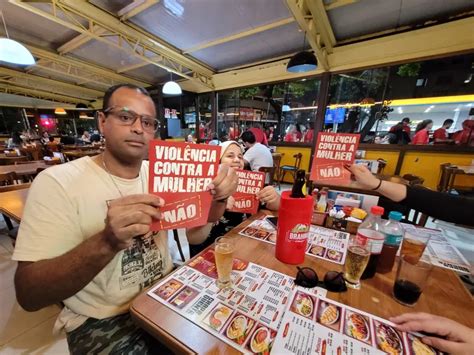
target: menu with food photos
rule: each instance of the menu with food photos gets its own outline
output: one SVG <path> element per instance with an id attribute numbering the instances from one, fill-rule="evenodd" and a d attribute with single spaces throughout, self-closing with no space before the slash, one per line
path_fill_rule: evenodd
<path id="1" fill-rule="evenodd" d="M 368 355 L 377 354 L 407 354 L 412 355 L 431 354 L 435 355 L 440 353 L 422 342 L 420 337 L 413 333 L 408 333 L 397 330 L 391 322 L 373 315 L 331 300 L 321 296 L 316 296 L 301 290 L 295 290 L 287 307 L 272 348 L 272 354 L 364 354 Z"/>
<path id="2" fill-rule="evenodd" d="M 218 173 L 220 152 L 221 148 L 217 146 L 203 145 L 155 140 L 150 143 L 149 150 L 149 192 L 164 198 L 165 204 L 160 210 L 163 218 L 152 223 L 151 227 L 153 231 L 183 228 L 189 228 L 206 224 L 212 201 L 212 194 L 206 189 Z"/>
<path id="3" fill-rule="evenodd" d="M 315 257 L 339 264 L 343 265 L 347 254 L 350 234 L 348 233 L 313 225 L 311 225 L 309 233 L 306 254 Z M 276 231 L 275 226 L 266 219 L 263 219 L 254 221 L 241 231 L 238 234 L 273 244 L 276 244 Z"/>
<path id="4" fill-rule="evenodd" d="M 233 287 L 222 291 L 216 286 L 217 274 L 213 250 L 208 250 L 166 277 L 149 291 L 148 295 L 176 312 L 231 346 L 244 353 L 268 354 L 271 349 L 287 305 L 294 290 L 302 291 L 311 296 L 325 296 L 326 290 L 320 288 L 306 289 L 295 285 L 294 280 L 289 276 L 253 263 L 237 259 L 233 259 L 233 269 L 232 273 Z"/>

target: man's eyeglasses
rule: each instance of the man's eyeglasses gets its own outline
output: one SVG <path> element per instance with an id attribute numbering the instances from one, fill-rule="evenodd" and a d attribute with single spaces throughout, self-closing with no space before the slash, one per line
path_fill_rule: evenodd
<path id="1" fill-rule="evenodd" d="M 119 108 L 118 110 L 114 111 L 115 105 L 104 110 L 104 114 L 110 114 L 117 118 L 118 123 L 124 126 L 130 126 L 134 125 L 137 119 L 141 119 L 140 120 L 143 130 L 149 133 L 155 133 L 158 129 L 159 125 L 159 121 L 155 117 L 146 115 L 140 115 L 130 110 L 126 107 Z"/>
<path id="2" fill-rule="evenodd" d="M 316 272 L 312 269 L 308 267 L 302 267 L 304 268 L 297 267 L 298 270 L 295 281 L 295 284 L 306 288 L 312 288 L 318 286 L 322 287 L 332 292 L 342 292 L 347 291 L 347 287 L 342 272 L 332 271 L 327 272 L 324 278 L 324 281 L 320 281 Z"/>

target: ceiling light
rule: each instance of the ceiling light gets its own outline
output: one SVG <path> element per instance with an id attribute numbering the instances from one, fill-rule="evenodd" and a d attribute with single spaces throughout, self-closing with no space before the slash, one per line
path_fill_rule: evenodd
<path id="1" fill-rule="evenodd" d="M 282 108 L 282 112 L 289 112 L 291 111 L 291 107 L 288 105 L 283 105 Z"/>
<path id="2" fill-rule="evenodd" d="M 303 51 L 294 55 L 290 60 L 287 65 L 287 72 L 297 73 L 306 72 L 317 69 L 317 61 L 315 55 L 311 52 Z"/>
<path id="3" fill-rule="evenodd" d="M 0 10 L 0 15 L 2 19 L 4 26 L 5 31 L 7 38 L 0 38 L 0 61 L 6 62 L 19 65 L 31 65 L 35 64 L 35 59 L 27 48 L 18 42 L 10 39 L 6 26 L 6 23 L 2 13 Z"/>
<path id="4" fill-rule="evenodd" d="M 66 115 L 67 113 L 64 108 L 56 108 L 54 112 L 57 115 Z"/>
<path id="5" fill-rule="evenodd" d="M 182 94 L 182 90 L 178 83 L 177 83 L 173 81 L 169 81 L 165 83 L 162 89 L 162 93 L 164 94 L 171 95 L 180 95 Z"/>

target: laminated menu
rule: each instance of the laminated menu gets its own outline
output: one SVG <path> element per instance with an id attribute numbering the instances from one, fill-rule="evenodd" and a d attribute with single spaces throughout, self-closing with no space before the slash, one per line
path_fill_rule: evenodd
<path id="1" fill-rule="evenodd" d="M 326 291 L 320 288 L 306 289 L 295 285 L 293 279 L 289 276 L 256 264 L 237 259 L 233 260 L 233 287 L 222 291 L 216 286 L 217 272 L 213 250 L 208 250 L 164 279 L 149 291 L 147 294 L 231 346 L 244 353 L 251 353 L 268 354 L 271 349 L 287 304 L 294 290 L 304 291 L 311 296 L 325 295 Z"/>
<path id="2" fill-rule="evenodd" d="M 456 247 L 452 245 L 448 238 L 443 233 L 441 230 L 417 227 L 407 224 L 402 224 L 404 230 L 417 229 L 430 234 L 430 238 L 427 246 L 422 256 L 422 260 L 427 261 L 436 266 L 463 273 L 470 273 L 472 267 Z"/>
<path id="3" fill-rule="evenodd" d="M 393 323 L 373 315 L 331 300 L 321 296 L 316 296 L 301 290 L 296 290 L 292 296 L 275 339 L 271 354 L 363 354 L 367 355 L 378 354 L 391 354 L 396 355 L 408 354 L 412 355 L 431 354 L 440 354 L 436 350 L 423 343 L 420 337 L 413 333 L 402 332 L 396 329 Z"/>
<path id="4" fill-rule="evenodd" d="M 152 222 L 151 227 L 152 231 L 194 227 L 206 224 L 213 196 L 207 188 L 217 174 L 219 165 L 220 147 L 216 146 L 191 144 L 180 142 L 171 142 L 156 140 L 150 143 L 149 152 L 149 192 L 165 199 L 165 204 L 160 210 L 164 218 Z"/>
<path id="5" fill-rule="evenodd" d="M 238 175 L 238 184 L 236 192 L 232 196 L 235 201 L 233 207 L 229 210 L 232 212 L 249 213 L 254 214 L 257 212 L 259 203 L 255 195 L 264 187 L 265 179 L 265 172 L 260 172 L 244 170 L 236 170 L 236 174 Z"/>
<path id="6" fill-rule="evenodd" d="M 311 224 L 309 233 L 306 254 L 315 257 L 339 264 L 343 265 L 346 257 L 350 234 L 345 232 L 338 231 L 318 226 L 312 225 Z M 276 229 L 268 220 L 263 219 L 254 221 L 240 232 L 238 234 L 248 237 L 264 241 L 272 244 L 276 244 Z"/>

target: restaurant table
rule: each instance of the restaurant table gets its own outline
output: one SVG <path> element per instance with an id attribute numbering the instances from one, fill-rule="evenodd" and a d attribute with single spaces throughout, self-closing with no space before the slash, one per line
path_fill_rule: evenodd
<path id="1" fill-rule="evenodd" d="M 325 187 L 331 190 L 344 191 L 355 193 L 371 195 L 378 196 L 382 196 L 379 192 L 374 190 L 361 188 L 359 184 L 355 181 L 351 180 L 349 183 L 343 184 L 333 185 L 325 183 L 319 182 L 313 182 L 312 187 L 322 188 Z M 405 185 L 409 185 L 409 181 L 402 178 L 402 177 L 395 175 L 376 175 L 376 177 L 384 181 L 388 181 Z"/>
<path id="2" fill-rule="evenodd" d="M 4 192 L 0 192 L 0 213 L 15 221 L 16 223 L 20 223 L 23 213 L 24 208 L 28 194 L 30 188 L 24 188 L 17 190 Z"/>
<path id="3" fill-rule="evenodd" d="M 14 172 L 19 175 L 24 175 L 35 174 L 38 168 L 47 168 L 53 165 L 48 165 L 43 161 L 32 161 L 34 162 L 22 164 L 6 165 L 4 165 L 0 166 L 0 173 L 3 174 L 11 172 Z"/>
<path id="4" fill-rule="evenodd" d="M 29 159 L 25 156 L 7 156 L 3 153 L 1 153 L 0 156 L 0 165 L 4 165 L 13 164 L 18 161 L 25 161 Z"/>
<path id="5" fill-rule="evenodd" d="M 392 291 L 395 275 L 395 268 L 390 273 L 382 275 L 378 274 L 372 279 L 362 281 L 362 286 L 360 290 L 348 289 L 347 292 L 339 293 L 327 292 L 327 298 L 362 310 L 387 319 L 392 316 L 408 312 L 427 312 L 447 317 L 474 328 L 474 301 L 455 273 L 449 270 L 435 267 L 431 275 L 425 290 L 417 304 L 413 307 L 405 307 L 395 301 L 392 296 Z M 164 305 L 160 303 L 143 292 L 132 302 L 130 310 L 132 317 L 139 326 L 177 353 L 184 353 L 213 354 L 217 353 L 236 354 L 240 352 Z M 275 258 L 275 246 L 265 242 L 238 235 L 238 232 L 257 218 L 262 217 L 264 212 L 260 212 L 226 234 L 234 237 L 236 242 L 234 257 L 249 261 L 294 277 L 296 276 L 296 266 L 282 263 Z M 343 266 L 306 255 L 304 264 L 299 266 L 312 267 L 322 281 L 327 271 L 334 270 L 341 271 Z"/>
<path id="6" fill-rule="evenodd" d="M 81 150 L 65 151 L 61 152 L 70 160 L 72 160 L 80 158 L 87 156 L 93 156 L 97 155 L 101 153 L 101 150 L 99 149 L 94 149 L 92 150 Z"/>
<path id="7" fill-rule="evenodd" d="M 450 191 L 454 189 L 472 189 L 472 185 L 467 186 L 457 185 L 455 184 L 456 176 L 463 175 L 472 176 L 470 177 L 474 176 L 474 167 L 473 165 L 467 166 L 458 166 L 454 165 L 449 168 L 449 177 L 448 182 L 447 191 Z"/>

